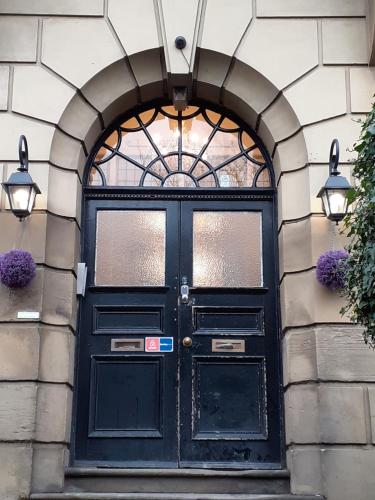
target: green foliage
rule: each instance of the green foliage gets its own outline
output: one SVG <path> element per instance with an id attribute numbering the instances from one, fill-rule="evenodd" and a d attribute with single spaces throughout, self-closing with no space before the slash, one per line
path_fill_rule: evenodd
<path id="1" fill-rule="evenodd" d="M 353 205 L 353 211 L 345 217 L 345 227 L 351 240 L 347 247 L 349 255 L 349 266 L 344 294 L 347 300 L 347 305 L 343 308 L 342 313 L 349 313 L 353 322 L 364 326 L 364 341 L 375 348 L 375 104 L 363 124 L 360 137 L 354 148 L 358 155 L 357 159 L 354 164 L 353 174 L 356 181 L 356 187 L 349 192 L 349 200 Z"/>

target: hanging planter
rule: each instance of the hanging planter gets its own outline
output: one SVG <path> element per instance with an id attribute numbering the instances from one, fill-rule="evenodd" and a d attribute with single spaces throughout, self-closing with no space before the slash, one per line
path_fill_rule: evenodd
<path id="1" fill-rule="evenodd" d="M 332 290 L 340 290 L 345 287 L 346 279 L 346 274 L 348 267 L 348 253 L 343 250 L 333 250 L 323 253 L 318 260 L 316 270 L 316 277 L 321 284 Z"/>
<path id="2" fill-rule="evenodd" d="M 9 288 L 22 288 L 29 284 L 35 275 L 36 265 L 30 253 L 20 249 L 15 249 L 7 252 L 7 253 L 0 255 L 0 279 L 1 283 Z"/>

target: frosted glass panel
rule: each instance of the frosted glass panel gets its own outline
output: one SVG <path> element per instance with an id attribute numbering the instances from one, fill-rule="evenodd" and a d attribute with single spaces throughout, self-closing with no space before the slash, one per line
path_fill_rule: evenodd
<path id="1" fill-rule="evenodd" d="M 165 282 L 165 246 L 166 216 L 165 211 L 135 210 L 124 210 L 122 211 L 99 211 L 97 217 L 95 284 L 101 286 L 163 286 Z"/>
<path id="2" fill-rule="evenodd" d="M 261 212 L 194 212 L 193 225 L 193 284 L 197 287 L 253 287 L 262 286 L 262 251 L 261 228 Z"/>

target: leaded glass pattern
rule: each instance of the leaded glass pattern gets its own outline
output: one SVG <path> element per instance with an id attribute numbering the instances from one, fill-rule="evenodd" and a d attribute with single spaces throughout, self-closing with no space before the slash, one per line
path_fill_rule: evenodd
<path id="1" fill-rule="evenodd" d="M 162 106 L 152 108 L 134 115 L 108 131 L 107 137 L 96 149 L 88 177 L 88 185 L 94 187 L 116 186 L 131 187 L 200 188 L 267 188 L 272 186 L 272 182 L 269 165 L 253 133 L 240 126 L 233 118 L 205 107 L 189 106 L 184 112 L 176 112 L 174 106 Z"/>

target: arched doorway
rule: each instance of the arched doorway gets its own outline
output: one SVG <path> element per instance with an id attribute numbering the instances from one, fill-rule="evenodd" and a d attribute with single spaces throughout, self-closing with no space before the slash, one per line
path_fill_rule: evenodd
<path id="1" fill-rule="evenodd" d="M 135 110 L 123 116 L 107 129 L 93 149 L 85 173 L 83 254 L 88 267 L 87 290 L 81 305 L 75 407 L 73 464 L 77 465 L 146 467 L 280 468 L 283 459 L 280 408 L 279 332 L 277 314 L 277 270 L 275 227 L 275 194 L 272 169 L 268 155 L 259 139 L 241 120 L 226 111 L 199 103 L 178 114 L 171 105 L 163 103 Z"/>

